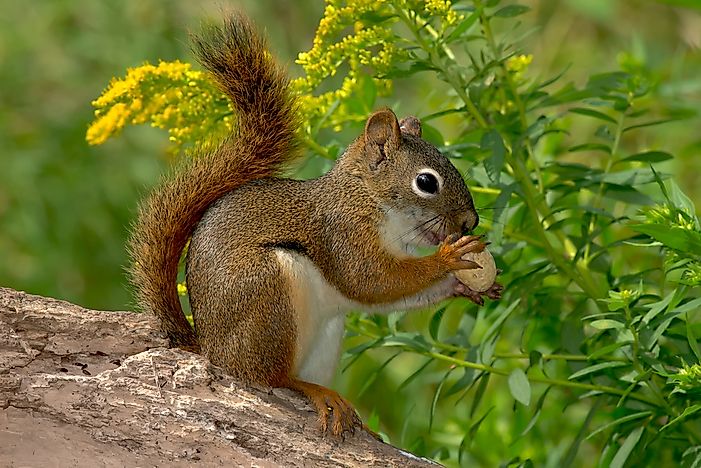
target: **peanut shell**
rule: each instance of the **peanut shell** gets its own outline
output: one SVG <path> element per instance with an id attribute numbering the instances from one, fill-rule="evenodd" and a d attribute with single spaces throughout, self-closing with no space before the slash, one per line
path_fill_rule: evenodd
<path id="1" fill-rule="evenodd" d="M 474 291 L 483 292 L 490 288 L 495 282 L 497 271 L 494 259 L 489 251 L 486 249 L 478 253 L 471 252 L 463 255 L 463 259 L 472 261 L 480 265 L 482 269 L 469 269 L 459 270 L 455 272 L 455 276 L 464 284 Z"/>

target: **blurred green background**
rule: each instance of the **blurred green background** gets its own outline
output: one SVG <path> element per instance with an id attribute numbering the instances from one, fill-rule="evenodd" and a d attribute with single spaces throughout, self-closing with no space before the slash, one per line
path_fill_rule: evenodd
<path id="1" fill-rule="evenodd" d="M 114 2 L 47 0 L 32 2 L 4 1 L 0 5 L 0 285 L 68 300 L 94 309 L 134 309 L 123 269 L 127 260 L 124 244 L 138 202 L 172 161 L 166 132 L 148 127 L 131 127 L 102 146 L 88 147 L 84 133 L 94 114 L 90 104 L 114 76 L 123 76 L 127 68 L 162 59 L 192 61 L 187 44 L 187 30 L 196 30 L 202 18 L 216 18 L 222 6 L 241 8 L 266 30 L 279 61 L 289 64 L 293 77 L 301 72 L 293 62 L 298 52 L 309 48 L 324 7 L 322 1 L 168 1 L 147 0 Z M 529 33 L 522 41 L 522 52 L 534 54 L 531 72 L 547 78 L 569 67 L 566 80 L 583 84 L 591 74 L 619 69 L 620 63 L 642 67 L 658 86 L 657 94 L 701 111 L 701 2 L 691 0 L 672 2 L 645 0 L 523 0 L 533 9 L 522 20 Z M 670 173 L 700 207 L 701 118 L 696 118 L 652 128 L 645 133 L 646 145 L 676 154 L 677 158 L 659 167 Z M 402 418 L 402 405 L 392 405 L 396 384 L 409 369 L 399 357 L 371 387 L 375 395 L 364 398 L 365 412 L 384 406 L 382 417 Z M 424 74 L 403 92 L 401 81 L 396 82 L 401 112 L 420 114 L 430 109 L 430 95 L 406 90 L 434 89 Z M 352 369 L 340 382 L 352 399 L 357 395 L 369 368 L 376 364 L 366 361 L 363 369 Z M 349 142 L 352 135 L 342 135 L 339 140 Z"/>

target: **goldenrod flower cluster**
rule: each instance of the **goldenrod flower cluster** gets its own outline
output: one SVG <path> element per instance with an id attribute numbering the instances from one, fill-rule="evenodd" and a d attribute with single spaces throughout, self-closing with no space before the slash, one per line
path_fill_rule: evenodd
<path id="1" fill-rule="evenodd" d="M 153 127 L 168 129 L 171 141 L 179 145 L 188 142 L 195 142 L 207 140 L 214 134 L 230 129 L 232 111 L 226 98 L 214 85 L 204 72 L 191 70 L 191 65 L 177 61 L 173 62 L 161 62 L 157 65 L 146 64 L 139 67 L 128 69 L 126 76 L 122 79 L 113 79 L 100 97 L 93 102 L 96 118 L 87 130 L 86 139 L 92 145 L 101 144 L 111 136 L 117 134 L 126 124 L 139 124 L 150 122 Z"/>
<path id="2" fill-rule="evenodd" d="M 689 236 L 693 238 L 698 238 L 701 233 L 697 219 L 694 214 L 687 209 L 672 208 L 667 205 L 657 205 L 643 210 L 646 224 L 651 224 L 662 225 L 670 228 L 678 228 L 686 231 L 690 231 Z M 698 256 L 690 255 L 689 252 L 681 252 L 668 248 L 666 252 L 665 264 L 669 267 L 682 272 L 678 282 L 691 286 L 697 286 L 701 285 L 701 258 Z"/>
<path id="3" fill-rule="evenodd" d="M 354 116 L 346 101 L 364 85 L 361 77 L 370 75 L 380 95 L 388 93 L 391 88 L 391 80 L 385 77 L 398 65 L 409 57 L 408 51 L 400 46 L 401 41 L 392 30 L 397 11 L 402 10 L 410 16 L 421 17 L 425 21 L 437 19 L 445 26 L 454 24 L 460 17 L 447 0 L 393 0 L 380 2 L 368 0 L 327 0 L 324 15 L 320 22 L 311 49 L 299 55 L 297 61 L 304 69 L 306 76 L 295 81 L 294 86 L 301 95 L 302 107 L 306 117 L 313 119 L 326 116 L 328 124 L 336 127 L 343 122 L 355 120 L 364 116 Z M 338 88 L 318 95 L 312 94 L 327 78 L 334 77 L 345 64 L 349 70 Z M 341 33 L 348 30 L 353 32 L 340 37 Z"/>
<path id="4" fill-rule="evenodd" d="M 524 75 L 527 70 L 533 59 L 533 55 L 529 54 L 527 55 L 515 55 L 508 58 L 505 62 L 505 66 L 508 71 L 513 75 L 513 79 L 516 84 L 521 84 L 524 80 Z"/>
<path id="5" fill-rule="evenodd" d="M 701 394 L 701 365 L 696 364 L 689 366 L 684 363 L 682 368 L 679 369 L 677 373 L 670 376 L 669 382 L 674 384 L 675 386 L 674 392 L 687 393 L 692 393 L 697 395 Z"/>
<path id="6" fill-rule="evenodd" d="M 454 25 L 460 17 L 456 11 L 451 8 L 452 4 L 449 0 L 427 0 L 424 2 L 418 2 L 424 4 L 424 8 L 427 13 L 433 16 L 441 18 L 447 25 Z"/>
<path id="7" fill-rule="evenodd" d="M 301 106 L 306 118 L 312 120 L 328 113 L 332 106 L 339 105 L 333 115 L 329 117 L 329 123 L 334 125 L 347 119 L 350 112 L 345 106 L 344 101 L 356 92 L 362 85 L 361 77 L 370 73 L 376 87 L 381 91 L 389 89 L 390 81 L 381 77 L 388 73 L 396 62 L 402 60 L 405 52 L 395 44 L 395 37 L 388 20 L 382 24 L 369 24 L 361 18 L 371 12 L 377 18 L 387 17 L 391 13 L 390 2 L 381 2 L 366 0 L 327 0 L 326 7 L 310 50 L 299 54 L 297 61 L 303 68 L 306 76 L 293 82 L 293 86 L 301 96 Z M 347 65 L 348 71 L 338 88 L 318 95 L 311 94 L 328 78 L 335 76 L 342 65 Z M 353 32 L 339 38 L 342 31 L 349 29 Z"/>

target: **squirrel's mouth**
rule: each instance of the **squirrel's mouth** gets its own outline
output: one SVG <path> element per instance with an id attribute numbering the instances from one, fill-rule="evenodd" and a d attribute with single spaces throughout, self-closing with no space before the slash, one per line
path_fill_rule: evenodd
<path id="1" fill-rule="evenodd" d="M 436 246 L 443 242 L 448 235 L 445 228 L 443 228 L 436 230 L 432 230 L 426 231 L 423 235 L 423 237 L 428 244 Z"/>

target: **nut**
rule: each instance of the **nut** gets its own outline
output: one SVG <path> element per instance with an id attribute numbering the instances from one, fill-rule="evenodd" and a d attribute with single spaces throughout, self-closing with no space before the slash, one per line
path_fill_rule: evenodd
<path id="1" fill-rule="evenodd" d="M 497 271 L 494 259 L 489 251 L 486 249 L 481 252 L 476 253 L 472 252 L 463 255 L 463 259 L 472 261 L 480 265 L 482 269 L 465 269 L 456 271 L 455 274 L 458 280 L 474 291 L 479 292 L 483 292 L 489 289 L 495 282 Z"/>

